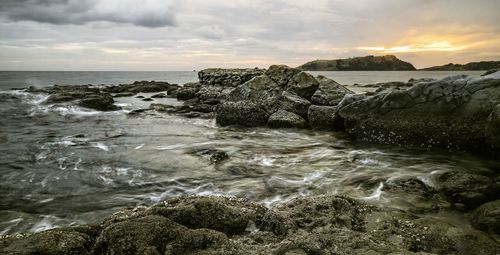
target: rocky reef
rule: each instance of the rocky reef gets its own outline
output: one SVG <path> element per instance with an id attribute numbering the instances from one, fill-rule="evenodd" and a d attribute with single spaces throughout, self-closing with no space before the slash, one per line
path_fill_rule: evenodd
<path id="1" fill-rule="evenodd" d="M 90 85 L 70 86 L 54 86 L 40 89 L 28 88 L 29 92 L 43 92 L 51 94 L 46 103 L 73 103 L 83 107 L 104 111 L 120 109 L 114 103 L 113 97 L 131 96 L 143 92 L 164 92 L 142 100 L 152 101 L 156 98 L 167 97 L 175 97 L 185 103 L 180 106 L 161 105 L 153 102 L 150 108 L 138 110 L 130 114 L 136 114 L 152 110 L 163 112 L 181 114 L 188 117 L 214 117 L 220 126 L 237 125 L 249 127 L 266 126 L 273 128 L 307 128 L 343 131 L 361 141 L 426 148 L 436 147 L 452 150 L 467 151 L 491 155 L 498 155 L 500 148 L 500 71 L 476 78 L 463 75 L 448 77 L 440 80 L 423 79 L 367 85 L 373 87 L 377 91 L 361 94 L 356 94 L 345 87 L 328 78 L 321 76 L 315 77 L 307 72 L 281 65 L 275 65 L 267 69 L 210 69 L 199 71 L 200 82 L 185 84 L 181 86 L 164 82 L 149 82 L 145 81 L 115 86 L 94 86 Z"/>
<path id="2" fill-rule="evenodd" d="M 410 63 L 400 60 L 396 56 L 392 55 L 387 55 L 385 56 L 370 56 L 350 58 L 346 59 L 326 60 L 317 60 L 305 63 L 297 68 L 306 71 L 401 71 L 416 70 L 416 68 Z"/>
<path id="3" fill-rule="evenodd" d="M 186 197 L 173 199 L 148 207 L 139 207 L 120 211 L 107 218 L 99 224 L 54 229 L 38 233 L 0 237 L 0 253 L 5 254 L 494 254 L 500 250 L 500 245 L 492 239 L 484 232 L 469 228 L 459 228 L 445 221 L 427 217 L 421 217 L 398 210 L 382 209 L 342 196 L 315 196 L 295 199 L 272 209 L 240 199 L 221 197 Z M 498 231 L 493 227 L 499 225 L 497 201 L 478 209 L 474 215 L 476 224 L 492 231 Z"/>

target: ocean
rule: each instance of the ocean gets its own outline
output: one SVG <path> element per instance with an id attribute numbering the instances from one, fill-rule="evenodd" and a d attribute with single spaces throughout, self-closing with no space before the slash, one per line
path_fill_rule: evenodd
<path id="1" fill-rule="evenodd" d="M 198 81 L 197 72 L 191 71 L 136 72 L 95 71 L 66 71 L 62 72 L 56 71 L 0 71 L 0 90 L 33 86 L 43 87 L 57 84 L 62 85 L 101 84 L 125 84 L 143 80 L 166 81 L 172 83 L 181 84 Z M 378 71 L 332 71 L 328 72 L 309 72 L 315 75 L 323 75 L 345 85 L 362 84 L 367 84 L 391 81 L 400 81 L 405 82 L 412 78 L 435 78 L 437 79 L 456 74 L 464 74 L 476 76 L 481 75 L 485 71 L 466 71 L 462 72 L 450 71 L 386 71 L 382 72 Z"/>
<path id="2" fill-rule="evenodd" d="M 413 201 L 398 195 L 388 195 L 383 191 L 384 183 L 399 177 L 416 177 L 431 186 L 435 185 L 434 179 L 441 173 L 459 169 L 487 172 L 496 167 L 494 162 L 467 154 L 420 150 L 358 143 L 340 133 L 305 130 L 275 130 L 259 128 L 218 127 L 213 119 L 199 119 L 155 112 L 136 116 L 127 115 L 130 111 L 148 107 L 149 103 L 133 97 L 116 98 L 116 102 L 123 110 L 112 112 L 100 112 L 73 106 L 45 103 L 48 96 L 10 89 L 31 86 L 46 86 L 56 84 L 116 84 L 144 80 L 166 81 L 180 84 L 197 80 L 197 72 L 0 72 L 0 234 L 11 234 L 25 232 L 37 232 L 56 227 L 98 222 L 111 213 L 124 208 L 151 204 L 171 198 L 186 195 L 224 195 L 244 198 L 270 206 L 298 197 L 323 194 L 346 194 L 380 206 L 404 209 L 427 208 L 432 201 Z M 439 78 L 460 73 L 454 72 L 313 72 L 327 76 L 343 84 L 363 84 L 387 81 L 406 81 L 411 78 Z M 230 156 L 223 164 L 211 164 L 206 151 L 223 150 Z M 174 105 L 182 104 L 175 99 L 162 97 L 154 102 Z M 457 222 L 465 221 L 465 216 L 443 213 L 438 217 L 453 218 Z M 465 72 L 477 76 L 483 72 Z"/>

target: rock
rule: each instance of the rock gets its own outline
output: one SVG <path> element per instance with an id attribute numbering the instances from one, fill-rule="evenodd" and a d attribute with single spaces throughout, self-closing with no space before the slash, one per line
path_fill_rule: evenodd
<path id="1" fill-rule="evenodd" d="M 279 99 L 280 104 L 279 109 L 282 110 L 294 113 L 301 116 L 303 118 L 307 120 L 308 116 L 308 110 L 311 105 L 309 101 L 302 98 L 296 95 L 286 91 L 284 91 Z"/>
<path id="2" fill-rule="evenodd" d="M 120 211 L 107 218 L 97 227 L 83 226 L 69 230 L 57 229 L 34 234 L 0 238 L 0 254 L 17 254 L 467 254 L 494 254 L 500 249 L 500 245 L 493 240 L 484 232 L 465 227 L 459 228 L 433 217 L 422 217 L 399 210 L 379 208 L 365 204 L 351 198 L 340 196 L 324 195 L 301 197 L 282 203 L 273 209 L 268 209 L 262 205 L 239 199 L 216 196 L 212 197 L 183 197 L 171 199 L 149 207 L 139 207 Z M 57 237 L 53 238 L 51 233 L 57 233 Z"/>
<path id="3" fill-rule="evenodd" d="M 344 126 L 343 120 L 338 114 L 338 107 L 334 106 L 322 106 L 312 105 L 308 110 L 308 116 L 309 124 L 313 129 L 322 130 L 337 130 L 335 131 L 343 130 Z"/>
<path id="4" fill-rule="evenodd" d="M 229 158 L 228 154 L 226 152 L 222 151 L 217 151 L 211 155 L 210 160 L 212 164 L 216 164 L 221 162 Z"/>
<path id="5" fill-rule="evenodd" d="M 332 80 L 323 76 L 319 76 L 316 78 L 319 82 L 319 86 L 317 90 L 311 98 L 311 103 L 315 105 L 336 106 L 343 99 L 346 94 L 352 94 L 353 92 L 347 89 L 343 86 Z"/>
<path id="6" fill-rule="evenodd" d="M 250 80 L 255 77 L 262 75 L 265 71 L 264 69 L 260 69 L 256 68 L 252 69 L 229 69 L 211 68 L 202 70 L 198 73 L 198 77 L 201 84 L 211 86 L 216 85 L 224 87 L 236 87 Z"/>
<path id="7" fill-rule="evenodd" d="M 498 179 L 476 174 L 459 171 L 451 171 L 443 174 L 438 178 L 440 190 L 454 202 L 463 205 L 466 210 L 472 209 L 486 202 L 491 201 L 496 199 L 500 199 L 500 182 Z"/>
<path id="8" fill-rule="evenodd" d="M 73 229 L 69 228 L 63 229 L 54 229 L 34 234 L 30 234 L 18 236 L 14 236 L 5 238 L 3 237 L 0 238 L 0 254 L 52 254 L 56 255 L 77 254 L 89 254 L 90 252 L 93 238 L 92 232 L 85 233 L 85 231 L 79 232 L 77 228 Z"/>
<path id="9" fill-rule="evenodd" d="M 267 75 L 263 75 L 254 78 L 251 80 L 239 86 L 232 91 L 226 98 L 229 101 L 235 102 L 242 101 L 250 101 L 258 105 L 262 108 L 271 113 L 276 111 L 279 106 L 279 98 L 282 93 L 282 89 L 271 79 Z"/>
<path id="10" fill-rule="evenodd" d="M 155 110 L 159 112 L 171 112 L 175 107 L 171 105 L 169 105 L 153 103 L 153 104 L 150 105 L 150 109 Z"/>
<path id="11" fill-rule="evenodd" d="M 130 111 L 127 115 L 133 116 L 136 115 L 143 113 L 152 109 L 138 109 Z"/>
<path id="12" fill-rule="evenodd" d="M 419 179 L 412 177 L 403 177 L 392 180 L 389 180 L 384 183 L 382 190 L 384 193 L 384 197 L 402 205 L 408 207 L 409 212 L 422 213 L 437 212 L 442 209 L 447 209 L 450 207 L 450 203 L 433 188 L 427 185 Z"/>
<path id="13" fill-rule="evenodd" d="M 207 113 L 213 112 L 213 106 L 208 104 L 196 104 L 192 106 L 192 111 L 198 112 Z"/>
<path id="14" fill-rule="evenodd" d="M 246 101 L 239 101 L 237 102 L 227 102 L 222 104 L 217 107 L 216 112 L 216 121 L 220 126 L 237 125 L 247 126 L 249 127 L 262 126 L 266 125 L 270 114 L 267 112 L 260 106 L 252 102 Z"/>
<path id="15" fill-rule="evenodd" d="M 178 223 L 190 228 L 206 228 L 216 230 L 229 235 L 235 235 L 244 233 L 250 221 L 258 225 L 262 224 L 262 219 L 268 210 L 263 206 L 247 202 L 237 199 L 230 199 L 223 197 L 185 197 L 187 198 L 172 199 L 165 203 L 154 207 L 146 214 L 160 215 L 168 218 Z"/>
<path id="16" fill-rule="evenodd" d="M 487 71 L 480 76 L 485 76 L 496 73 L 496 72 L 500 71 L 500 69 L 491 69 Z"/>
<path id="17" fill-rule="evenodd" d="M 102 94 L 97 94 L 83 99 L 77 104 L 80 106 L 97 110 L 104 111 L 111 111 L 118 110 L 121 108 L 114 105 L 114 101 L 112 96 L 110 94 L 106 93 L 100 93 Z"/>
<path id="18" fill-rule="evenodd" d="M 57 93 L 59 94 L 54 94 L 50 95 L 46 102 L 49 103 L 58 103 L 67 102 L 79 99 L 85 98 L 85 97 L 90 94 L 84 93 Z"/>
<path id="19" fill-rule="evenodd" d="M 114 97 L 131 97 L 135 95 L 135 93 L 129 92 L 125 92 L 123 93 L 119 93 L 114 95 Z"/>
<path id="20" fill-rule="evenodd" d="M 495 234 L 500 235 L 500 200 L 494 200 L 496 201 L 489 202 L 482 205 L 473 211 L 471 215 L 471 224 L 476 228 L 482 230 L 486 232 Z"/>
<path id="21" fill-rule="evenodd" d="M 168 82 L 146 81 L 137 81 L 132 84 L 125 84 L 114 86 L 110 86 L 103 88 L 103 92 L 114 93 L 135 93 L 133 94 L 142 93 L 152 93 L 159 92 L 176 90 L 179 86 L 175 84 L 169 84 Z"/>
<path id="22" fill-rule="evenodd" d="M 223 234 L 217 232 L 204 229 L 196 230 L 191 230 L 164 217 L 155 215 L 150 215 L 116 223 L 104 229 L 98 238 L 92 252 L 95 254 L 183 254 L 195 251 L 219 246 L 227 241 L 227 237 Z"/>
<path id="23" fill-rule="evenodd" d="M 278 111 L 272 114 L 269 118 L 268 122 L 268 126 L 272 128 L 306 128 L 307 126 L 307 122 L 300 116 L 294 113 L 282 110 L 278 110 Z"/>
<path id="24" fill-rule="evenodd" d="M 154 99 L 150 98 L 145 98 L 140 101 L 142 101 L 151 102 L 149 101 L 154 101 Z"/>
<path id="25" fill-rule="evenodd" d="M 295 75 L 291 78 L 286 86 L 286 90 L 290 92 L 292 92 L 305 99 L 310 100 L 313 94 L 315 93 L 319 86 L 318 82 L 312 75 L 305 72 L 300 72 Z"/>
<path id="26" fill-rule="evenodd" d="M 202 86 L 198 92 L 196 93 L 196 97 L 202 101 L 218 99 L 220 98 L 223 88 L 224 87 L 218 86 Z"/>
<path id="27" fill-rule="evenodd" d="M 164 93 L 160 93 L 156 94 L 150 97 L 153 98 L 165 98 L 168 96 Z"/>
<path id="28" fill-rule="evenodd" d="M 178 89 L 176 95 L 178 100 L 187 100 L 195 98 L 199 88 L 195 87 L 187 87 L 185 86 Z"/>
<path id="29" fill-rule="evenodd" d="M 457 150 L 462 150 L 493 155 L 498 155 L 500 148 L 498 132 L 486 132 L 500 129 L 499 122 L 490 120 L 495 119 L 496 106 L 500 103 L 500 77 L 490 76 L 478 78 L 463 76 L 454 76 L 431 82 L 421 82 L 407 90 L 385 90 L 370 96 L 365 96 L 351 103 L 341 102 L 339 114 L 345 121 L 346 131 L 360 140 L 408 146 L 416 146 L 425 148 L 436 147 Z"/>
<path id="30" fill-rule="evenodd" d="M 416 79 L 412 78 L 408 80 L 407 85 L 409 87 L 413 86 L 419 83 L 427 83 L 436 81 L 436 79 L 430 78 L 422 78 Z"/>
<path id="31" fill-rule="evenodd" d="M 269 68 L 265 73 L 266 77 L 267 76 L 276 82 L 279 86 L 284 88 L 288 83 L 291 78 L 295 75 L 300 72 L 300 70 L 286 66 L 287 65 L 273 65 L 269 67 Z"/>
<path id="32" fill-rule="evenodd" d="M 141 99 L 146 98 L 144 96 L 140 95 L 135 97 L 135 98 Z"/>

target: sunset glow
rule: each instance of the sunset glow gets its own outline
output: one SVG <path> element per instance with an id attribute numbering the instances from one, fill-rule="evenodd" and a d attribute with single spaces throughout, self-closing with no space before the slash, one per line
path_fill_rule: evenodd
<path id="1" fill-rule="evenodd" d="M 371 51 L 380 53 L 384 54 L 391 53 L 402 53 L 413 52 L 442 51 L 458 51 L 463 50 L 467 48 L 467 46 L 459 46 L 453 45 L 445 41 L 435 42 L 428 44 L 405 45 L 405 46 L 381 47 L 359 47 L 356 49 Z"/>

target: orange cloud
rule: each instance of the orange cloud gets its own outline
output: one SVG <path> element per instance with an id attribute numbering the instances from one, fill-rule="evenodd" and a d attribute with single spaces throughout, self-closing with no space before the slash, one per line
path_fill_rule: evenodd
<path id="1" fill-rule="evenodd" d="M 461 51 L 469 47 L 464 45 L 460 46 L 453 45 L 446 41 L 440 41 L 438 42 L 433 42 L 426 44 L 419 44 L 399 46 L 387 47 L 384 46 L 380 47 L 359 47 L 356 49 L 383 53 L 400 53 L 419 52 L 442 51 Z"/>

